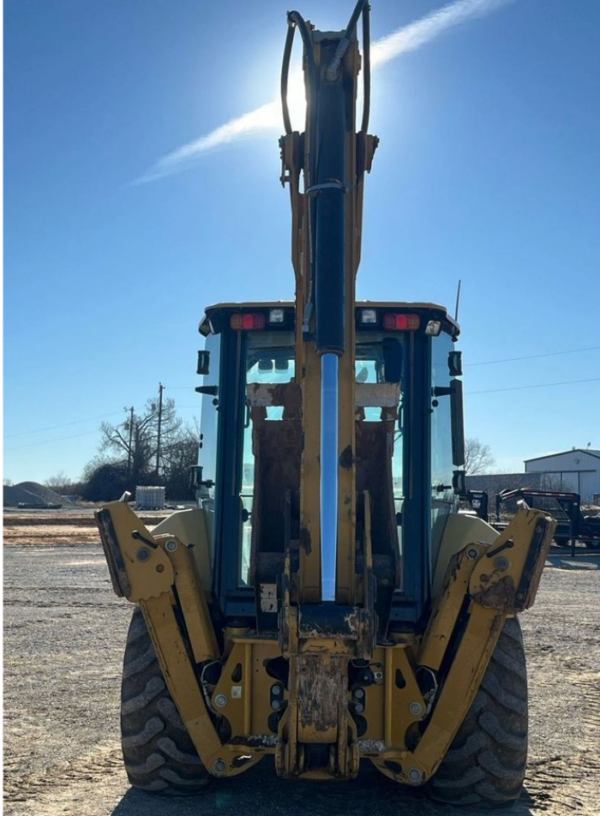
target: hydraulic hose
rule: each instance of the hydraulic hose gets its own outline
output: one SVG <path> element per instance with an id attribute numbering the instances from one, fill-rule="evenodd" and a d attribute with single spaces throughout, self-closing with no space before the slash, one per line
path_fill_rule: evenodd
<path id="1" fill-rule="evenodd" d="M 313 113 L 311 102 L 316 85 L 317 70 L 312 47 L 312 40 L 309 28 L 306 22 L 299 12 L 293 10 L 287 14 L 288 24 L 288 30 L 285 42 L 280 85 L 284 124 L 286 134 L 292 133 L 292 127 L 287 100 L 287 91 L 289 72 L 289 67 L 296 26 L 299 30 L 304 46 L 304 52 L 308 69 L 309 91 L 307 103 L 308 109 L 308 115 L 311 121 Z"/>

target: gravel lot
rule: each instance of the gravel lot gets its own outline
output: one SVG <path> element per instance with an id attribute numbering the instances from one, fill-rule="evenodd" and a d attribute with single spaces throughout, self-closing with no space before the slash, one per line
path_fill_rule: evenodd
<path id="1" fill-rule="evenodd" d="M 369 812 L 382 816 L 438 816 L 463 812 L 430 804 L 419 791 L 404 790 L 366 765 L 358 780 L 347 783 L 286 782 L 275 778 L 268 759 L 247 774 L 218 784 L 199 798 L 169 801 L 130 790 L 121 764 L 118 717 L 121 659 L 131 608 L 113 595 L 101 549 L 98 544 L 45 545 L 16 543 L 5 548 L 4 565 L 5 583 L 4 685 L 5 799 L 5 816 L 184 816 L 256 814 L 330 816 Z M 505 816 L 597 816 L 600 811 L 600 557 L 581 551 L 575 560 L 560 554 L 551 555 L 535 607 L 522 616 L 528 654 L 531 726 L 529 772 L 524 793 L 517 806 L 499 811 Z"/>

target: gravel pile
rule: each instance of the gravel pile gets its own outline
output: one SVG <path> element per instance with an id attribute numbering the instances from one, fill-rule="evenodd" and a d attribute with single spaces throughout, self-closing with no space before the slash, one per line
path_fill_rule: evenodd
<path id="1" fill-rule="evenodd" d="M 21 503 L 32 504 L 70 504 L 69 500 L 47 487 L 36 482 L 26 481 L 13 486 L 4 486 L 3 502 L 4 506 L 15 507 Z"/>

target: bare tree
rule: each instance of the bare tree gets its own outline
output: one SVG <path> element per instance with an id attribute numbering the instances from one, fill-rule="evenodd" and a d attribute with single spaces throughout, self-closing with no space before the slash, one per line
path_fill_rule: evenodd
<path id="1" fill-rule="evenodd" d="M 190 490 L 189 485 L 189 478 L 190 468 L 198 462 L 199 434 L 186 425 L 180 431 L 175 441 L 163 448 L 162 465 L 163 480 L 166 486 L 168 498 L 182 499 L 188 496 Z"/>
<path id="2" fill-rule="evenodd" d="M 72 479 L 63 471 L 61 471 L 45 480 L 44 485 L 57 492 L 68 491 L 72 484 Z"/>
<path id="3" fill-rule="evenodd" d="M 149 399 L 141 412 L 132 407 L 125 409 L 125 418 L 118 424 L 103 423 L 101 427 L 102 436 L 99 454 L 86 468 L 84 474 L 84 493 L 96 499 L 97 495 L 109 497 L 122 494 L 124 490 L 133 491 L 136 485 L 159 484 L 166 486 L 167 498 L 185 498 L 189 490 L 189 470 L 197 461 L 200 430 L 184 423 L 177 415 L 174 399 L 158 400 Z"/>
<path id="4" fill-rule="evenodd" d="M 465 444 L 465 470 L 467 474 L 481 474 L 489 470 L 495 462 L 495 458 L 493 455 L 489 446 L 482 443 L 477 439 L 473 438 L 467 438 Z"/>
<path id="5" fill-rule="evenodd" d="M 124 421 L 118 425 L 103 423 L 101 427 L 102 434 L 101 451 L 106 454 L 116 456 L 118 461 L 125 462 L 132 481 L 138 480 L 143 476 L 154 473 L 157 479 L 159 475 L 156 466 L 158 458 L 159 430 L 160 423 L 160 461 L 162 466 L 164 452 L 179 439 L 182 428 L 182 420 L 177 417 L 174 399 L 167 399 L 160 406 L 155 400 L 149 399 L 142 412 L 137 414 L 132 409 Z"/>

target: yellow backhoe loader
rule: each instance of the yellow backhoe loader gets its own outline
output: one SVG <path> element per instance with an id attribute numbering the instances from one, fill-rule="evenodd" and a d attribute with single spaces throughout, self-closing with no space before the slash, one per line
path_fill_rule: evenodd
<path id="1" fill-rule="evenodd" d="M 212 778 L 246 773 L 269 754 L 280 777 L 331 780 L 351 779 L 367 760 L 392 779 L 409 786 L 427 785 L 433 798 L 449 802 L 503 804 L 518 797 L 526 768 L 527 698 L 525 659 L 517 614 L 533 603 L 555 524 L 549 516 L 524 506 L 500 535 L 479 518 L 458 513 L 459 497 L 465 493 L 461 353 L 454 348 L 460 328 L 443 307 L 429 303 L 355 302 L 355 282 L 359 264 L 364 176 L 370 171 L 378 140 L 369 134 L 369 5 L 360 0 L 343 32 L 318 31 L 297 12 L 289 12 L 281 84 L 285 134 L 281 137 L 282 181 L 291 194 L 295 302 L 227 303 L 208 307 L 198 330 L 207 339 L 198 359 L 202 398 L 200 463 L 193 475 L 198 507 L 174 513 L 150 532 L 124 501 L 108 504 L 96 514 L 115 592 L 136 605 L 126 647 L 122 691 L 122 741 L 125 764 L 132 786 L 167 794 L 196 793 Z M 307 107 L 304 133 L 293 131 L 286 101 L 290 58 L 295 31 L 301 36 Z M 359 72 L 364 83 L 361 129 L 355 123 Z M 362 58 L 356 31 L 362 17 Z"/>

